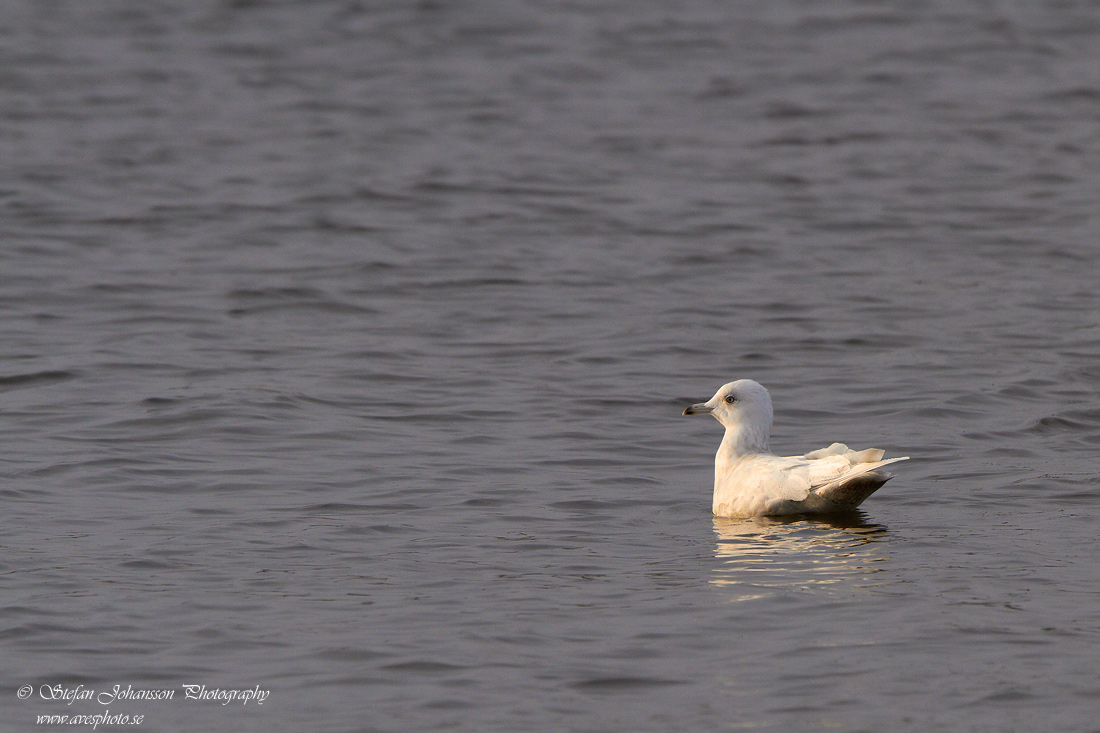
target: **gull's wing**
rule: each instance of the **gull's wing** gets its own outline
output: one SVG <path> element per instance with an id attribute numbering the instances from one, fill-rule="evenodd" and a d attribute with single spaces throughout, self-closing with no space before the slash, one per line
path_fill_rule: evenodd
<path id="1" fill-rule="evenodd" d="M 765 495 L 768 500 L 791 501 L 804 501 L 812 494 L 822 496 L 853 479 L 892 463 L 909 458 L 901 457 L 882 460 L 883 451 L 879 449 L 852 451 L 842 444 L 835 442 L 832 446 L 800 456 L 783 457 L 771 455 L 748 456 L 737 468 L 736 483 L 744 490 Z"/>
<path id="2" fill-rule="evenodd" d="M 908 458 L 901 457 L 882 460 L 883 451 L 876 449 L 853 451 L 842 444 L 834 444 L 830 447 L 799 456 L 782 457 L 765 453 L 749 454 L 726 466 L 716 465 L 715 488 L 712 509 L 717 516 L 744 516 L 841 512 L 853 509 L 891 478 L 890 474 L 877 470 L 884 466 Z"/>

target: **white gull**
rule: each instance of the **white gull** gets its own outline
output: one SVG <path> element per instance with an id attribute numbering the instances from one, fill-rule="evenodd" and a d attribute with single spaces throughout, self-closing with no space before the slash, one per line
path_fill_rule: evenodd
<path id="1" fill-rule="evenodd" d="M 909 459 L 905 457 L 882 460 L 884 451 L 873 448 L 855 452 L 840 442 L 799 456 L 780 457 L 770 452 L 768 447 L 773 417 L 773 409 L 768 391 L 755 381 L 743 379 L 723 385 L 709 401 L 685 408 L 683 415 L 710 414 L 725 426 L 725 435 L 716 455 L 712 512 L 718 517 L 736 517 L 839 513 L 852 510 L 894 475 L 877 470 L 888 464 Z"/>

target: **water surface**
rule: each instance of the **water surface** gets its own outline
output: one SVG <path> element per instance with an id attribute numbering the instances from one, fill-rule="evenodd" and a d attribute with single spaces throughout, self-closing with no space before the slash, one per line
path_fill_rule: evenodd
<path id="1" fill-rule="evenodd" d="M 1100 248 L 1100 12 L 1087 4 L 924 3 L 895 8 L 864 3 L 545 3 L 163 2 L 12 2 L 0 11 L 0 441 L 0 490 L 7 512 L 0 538 L 0 713 L 6 730 L 40 730 L 35 715 L 100 712 L 100 704 L 40 700 L 40 685 L 266 688 L 264 705 L 117 702 L 110 712 L 147 715 L 142 731 L 665 730 L 1090 730 L 1100 708 L 1096 453 L 1100 440 Z M 682 408 L 741 376 L 772 389 L 776 451 L 796 454 L 837 441 L 913 456 L 855 517 L 834 521 L 718 521 L 708 514 L 717 423 L 680 418 Z"/>

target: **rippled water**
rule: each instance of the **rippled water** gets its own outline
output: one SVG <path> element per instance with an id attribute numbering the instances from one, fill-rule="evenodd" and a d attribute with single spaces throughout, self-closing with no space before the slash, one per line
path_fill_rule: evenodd
<path id="1" fill-rule="evenodd" d="M 1093 730 L 1100 703 L 1100 553 L 1097 546 L 1100 355 L 1100 8 L 1085 3 L 676 3 L 101 2 L 16 0 L 0 8 L 0 487 L 6 518 L 0 538 L 0 710 L 5 730 L 44 730 L 36 715 L 101 712 L 104 705 L 41 699 L 40 687 L 266 688 L 264 705 L 118 701 L 109 712 L 147 715 L 141 731 L 670 730 Z M 680 410 L 737 376 L 766 383 L 776 404 L 775 449 L 796 454 L 837 440 L 913 456 L 857 516 L 840 522 L 716 520 L 708 514 L 717 423 L 680 418 Z"/>

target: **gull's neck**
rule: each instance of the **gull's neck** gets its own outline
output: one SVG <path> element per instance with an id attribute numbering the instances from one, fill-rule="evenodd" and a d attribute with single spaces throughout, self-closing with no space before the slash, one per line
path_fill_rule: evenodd
<path id="1" fill-rule="evenodd" d="M 715 467 L 715 492 L 719 491 L 731 473 L 745 456 L 753 454 L 768 453 L 768 431 L 747 430 L 744 425 L 727 426 L 724 437 L 716 454 Z"/>
<path id="2" fill-rule="evenodd" d="M 731 474 L 747 455 L 768 453 L 768 432 L 764 430 L 747 430 L 745 425 L 726 425 L 725 435 L 716 455 L 715 464 L 715 495 L 724 485 Z"/>
<path id="3" fill-rule="evenodd" d="M 767 453 L 769 449 L 769 433 L 768 426 L 753 427 L 742 422 L 725 425 L 725 434 L 718 452 L 720 458 L 724 457 L 729 459 L 738 458 L 746 454 L 759 453 Z"/>

